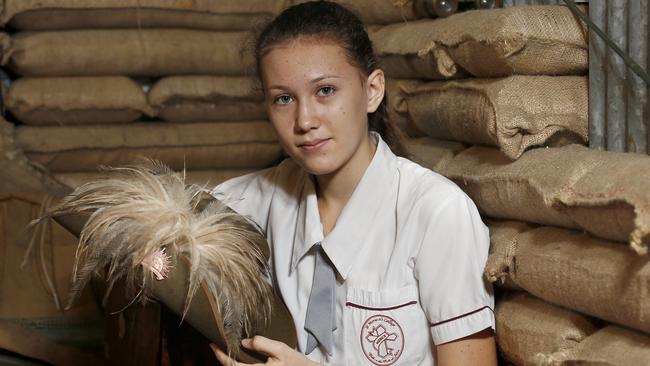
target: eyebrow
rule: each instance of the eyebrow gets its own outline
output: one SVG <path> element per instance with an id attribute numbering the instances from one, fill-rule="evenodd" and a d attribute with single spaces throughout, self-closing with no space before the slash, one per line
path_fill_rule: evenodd
<path id="1" fill-rule="evenodd" d="M 311 80 L 309 84 L 314 84 L 326 79 L 333 78 L 342 78 L 341 76 L 331 75 L 322 75 Z M 275 89 L 280 89 L 284 90 L 288 88 L 282 85 L 272 85 L 267 88 L 268 90 Z"/>

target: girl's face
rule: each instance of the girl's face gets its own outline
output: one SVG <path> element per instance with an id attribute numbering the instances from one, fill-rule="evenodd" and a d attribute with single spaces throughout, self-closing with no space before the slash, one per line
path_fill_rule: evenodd
<path id="1" fill-rule="evenodd" d="M 372 158 L 374 147 L 369 137 L 367 113 L 375 111 L 383 98 L 384 90 L 383 71 L 377 70 L 367 77 L 349 62 L 344 50 L 336 42 L 311 38 L 286 41 L 273 47 L 261 60 L 261 75 L 269 118 L 281 144 L 287 153 L 308 172 L 315 175 L 331 175 L 344 170 L 366 169 Z"/>

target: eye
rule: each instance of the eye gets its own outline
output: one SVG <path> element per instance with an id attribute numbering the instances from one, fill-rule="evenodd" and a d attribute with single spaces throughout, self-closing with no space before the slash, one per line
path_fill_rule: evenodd
<path id="1" fill-rule="evenodd" d="M 317 93 L 318 96 L 327 96 L 331 95 L 335 92 L 335 88 L 330 86 L 326 86 L 319 88 L 319 89 Z"/>
<path id="2" fill-rule="evenodd" d="M 291 96 L 287 95 L 281 95 L 276 97 L 275 97 L 273 101 L 274 104 L 285 105 L 290 103 L 293 99 Z"/>

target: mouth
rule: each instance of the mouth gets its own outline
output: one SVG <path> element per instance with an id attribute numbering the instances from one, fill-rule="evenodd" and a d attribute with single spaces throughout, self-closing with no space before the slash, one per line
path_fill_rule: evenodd
<path id="1" fill-rule="evenodd" d="M 331 139 L 327 138 L 325 139 L 317 139 L 304 142 L 299 144 L 298 147 L 303 150 L 306 151 L 315 151 L 327 144 L 327 142 Z"/>

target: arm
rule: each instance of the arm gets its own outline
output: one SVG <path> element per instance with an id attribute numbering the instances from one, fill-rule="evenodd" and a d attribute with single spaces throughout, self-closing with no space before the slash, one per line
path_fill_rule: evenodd
<path id="1" fill-rule="evenodd" d="M 416 260 L 415 272 L 419 282 L 420 297 L 424 309 L 431 324 L 431 334 L 436 347 L 439 364 L 443 366 L 456 365 L 496 365 L 496 350 L 492 329 L 494 328 L 493 299 L 491 286 L 484 280 L 483 273 L 489 246 L 489 237 L 487 228 L 482 222 L 478 212 L 472 202 L 463 195 L 452 195 L 444 204 L 438 204 L 438 211 L 430 215 L 424 215 L 427 221 L 424 239 Z"/>
<path id="2" fill-rule="evenodd" d="M 494 335 L 491 327 L 466 337 L 436 346 L 438 365 L 441 366 L 471 365 L 482 366 L 497 366 L 497 359 Z"/>

